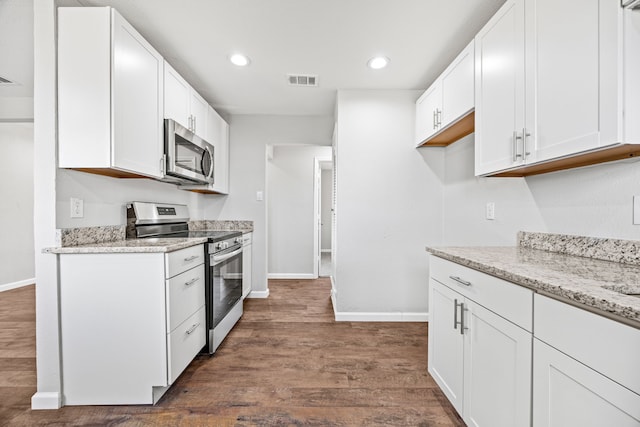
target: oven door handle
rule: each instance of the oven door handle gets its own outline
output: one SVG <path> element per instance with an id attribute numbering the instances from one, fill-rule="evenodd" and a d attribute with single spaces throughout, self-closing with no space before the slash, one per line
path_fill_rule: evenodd
<path id="1" fill-rule="evenodd" d="M 227 254 L 221 255 L 212 255 L 212 264 L 217 264 L 235 256 L 241 253 L 242 253 L 242 247 L 238 248 L 240 249 L 234 250 L 234 251 Z"/>

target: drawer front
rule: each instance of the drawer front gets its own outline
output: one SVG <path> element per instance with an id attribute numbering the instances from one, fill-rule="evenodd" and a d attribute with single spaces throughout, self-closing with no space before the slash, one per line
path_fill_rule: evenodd
<path id="1" fill-rule="evenodd" d="M 534 333 L 535 337 L 635 392 L 640 395 L 640 369 L 638 369 L 638 355 L 640 355 L 640 330 L 631 327 L 536 293 L 534 300 Z"/>
<path id="2" fill-rule="evenodd" d="M 503 317 L 528 331 L 532 331 L 533 325 L 533 294 L 531 290 L 447 260 L 431 255 L 430 260 L 430 274 L 432 278 L 458 292 L 464 296 Z"/>
<path id="3" fill-rule="evenodd" d="M 170 278 L 188 270 L 200 264 L 204 263 L 205 256 L 204 251 L 204 245 L 198 245 L 187 248 L 177 251 L 165 254 L 166 278 Z"/>
<path id="4" fill-rule="evenodd" d="M 205 307 L 203 306 L 195 313 L 187 319 L 168 335 L 168 352 L 169 356 L 168 373 L 169 383 L 172 384 L 205 345 L 206 322 L 205 321 Z"/>
<path id="5" fill-rule="evenodd" d="M 251 244 L 252 244 L 252 232 L 247 232 L 249 233 L 244 233 L 242 237 L 243 245 L 243 246 L 247 246 Z"/>
<path id="6" fill-rule="evenodd" d="M 166 281 L 167 287 L 167 331 L 171 333 L 174 329 L 205 304 L 205 266 L 202 264 Z"/>

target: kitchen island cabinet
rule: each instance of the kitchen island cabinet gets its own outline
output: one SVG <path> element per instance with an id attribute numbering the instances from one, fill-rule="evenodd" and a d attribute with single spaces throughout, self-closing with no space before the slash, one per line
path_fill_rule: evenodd
<path id="1" fill-rule="evenodd" d="M 114 248 L 109 249 L 112 253 L 63 253 L 59 255 L 60 269 L 60 325 L 61 329 L 63 404 L 71 405 L 152 404 L 156 402 L 204 346 L 206 329 L 204 284 L 204 249 L 202 243 L 172 252 L 145 252 L 147 246 L 135 253 L 123 253 Z"/>
<path id="2" fill-rule="evenodd" d="M 68 168 L 115 177 L 142 177 L 159 178 L 163 177 L 162 160 L 164 149 L 164 136 L 162 110 L 163 88 L 163 58 L 117 11 L 109 7 L 60 7 L 58 11 L 58 145 L 59 167 Z"/>

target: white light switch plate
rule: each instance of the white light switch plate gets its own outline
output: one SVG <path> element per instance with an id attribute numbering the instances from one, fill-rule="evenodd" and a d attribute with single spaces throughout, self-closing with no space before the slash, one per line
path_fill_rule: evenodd
<path id="1" fill-rule="evenodd" d="M 634 196 L 633 199 L 633 224 L 636 225 L 640 225 L 640 196 Z"/>
<path id="2" fill-rule="evenodd" d="M 74 198 L 70 198 L 70 217 L 73 218 L 83 218 L 84 215 L 83 210 L 83 201 L 82 199 Z"/>
<path id="3" fill-rule="evenodd" d="M 257 191 L 256 194 L 256 200 L 259 201 L 263 201 L 264 199 L 264 195 L 263 191 Z"/>
<path id="4" fill-rule="evenodd" d="M 493 202 L 488 202 L 486 205 L 486 219 L 489 220 L 494 220 L 495 218 L 495 203 Z"/>

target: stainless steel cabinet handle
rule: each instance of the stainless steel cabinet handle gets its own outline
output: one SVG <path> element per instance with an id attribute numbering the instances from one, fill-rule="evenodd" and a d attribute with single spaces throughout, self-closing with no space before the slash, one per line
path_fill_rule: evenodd
<path id="1" fill-rule="evenodd" d="M 522 131 L 523 139 L 523 152 L 525 157 L 531 154 L 528 150 L 527 152 L 527 137 L 530 137 L 531 135 L 532 134 L 528 133 L 526 128 L 523 128 L 523 133 Z"/>
<path id="2" fill-rule="evenodd" d="M 185 334 L 189 335 L 195 331 L 200 325 L 200 323 L 199 322 L 195 324 L 185 332 L 187 333 Z"/>
<path id="3" fill-rule="evenodd" d="M 454 329 L 457 329 L 458 322 L 458 318 L 457 314 L 458 310 L 458 300 L 456 299 L 454 299 Z"/>
<path id="4" fill-rule="evenodd" d="M 201 279 L 198 277 L 196 277 L 184 283 L 185 286 L 189 286 Z"/>
<path id="5" fill-rule="evenodd" d="M 194 255 L 186 258 L 184 258 L 184 262 L 189 262 L 194 260 L 200 257 L 196 255 Z"/>
<path id="6" fill-rule="evenodd" d="M 437 124 L 436 121 L 437 111 L 435 110 L 433 110 L 432 119 L 432 128 L 435 129 L 436 129 Z"/>
<path id="7" fill-rule="evenodd" d="M 437 110 L 437 125 L 439 128 L 442 124 L 442 110 L 438 109 Z"/>
<path id="8" fill-rule="evenodd" d="M 466 310 L 464 307 L 464 303 L 461 303 L 460 306 L 460 318 L 461 316 L 460 324 L 461 328 L 460 329 L 460 334 L 463 335 L 464 335 L 464 331 L 468 329 L 464 324 L 464 313 Z"/>
<path id="9" fill-rule="evenodd" d="M 160 170 L 162 175 L 165 175 L 166 171 L 165 166 L 166 168 L 166 154 L 163 154 L 160 160 Z"/>
<path id="10" fill-rule="evenodd" d="M 522 139 L 522 136 L 518 135 L 517 131 L 513 131 L 513 162 L 515 162 L 523 155 L 518 153 L 518 140 Z"/>
<path id="11" fill-rule="evenodd" d="M 449 278 L 465 286 L 471 286 L 472 284 L 471 282 L 464 280 L 457 276 L 450 275 Z"/>

